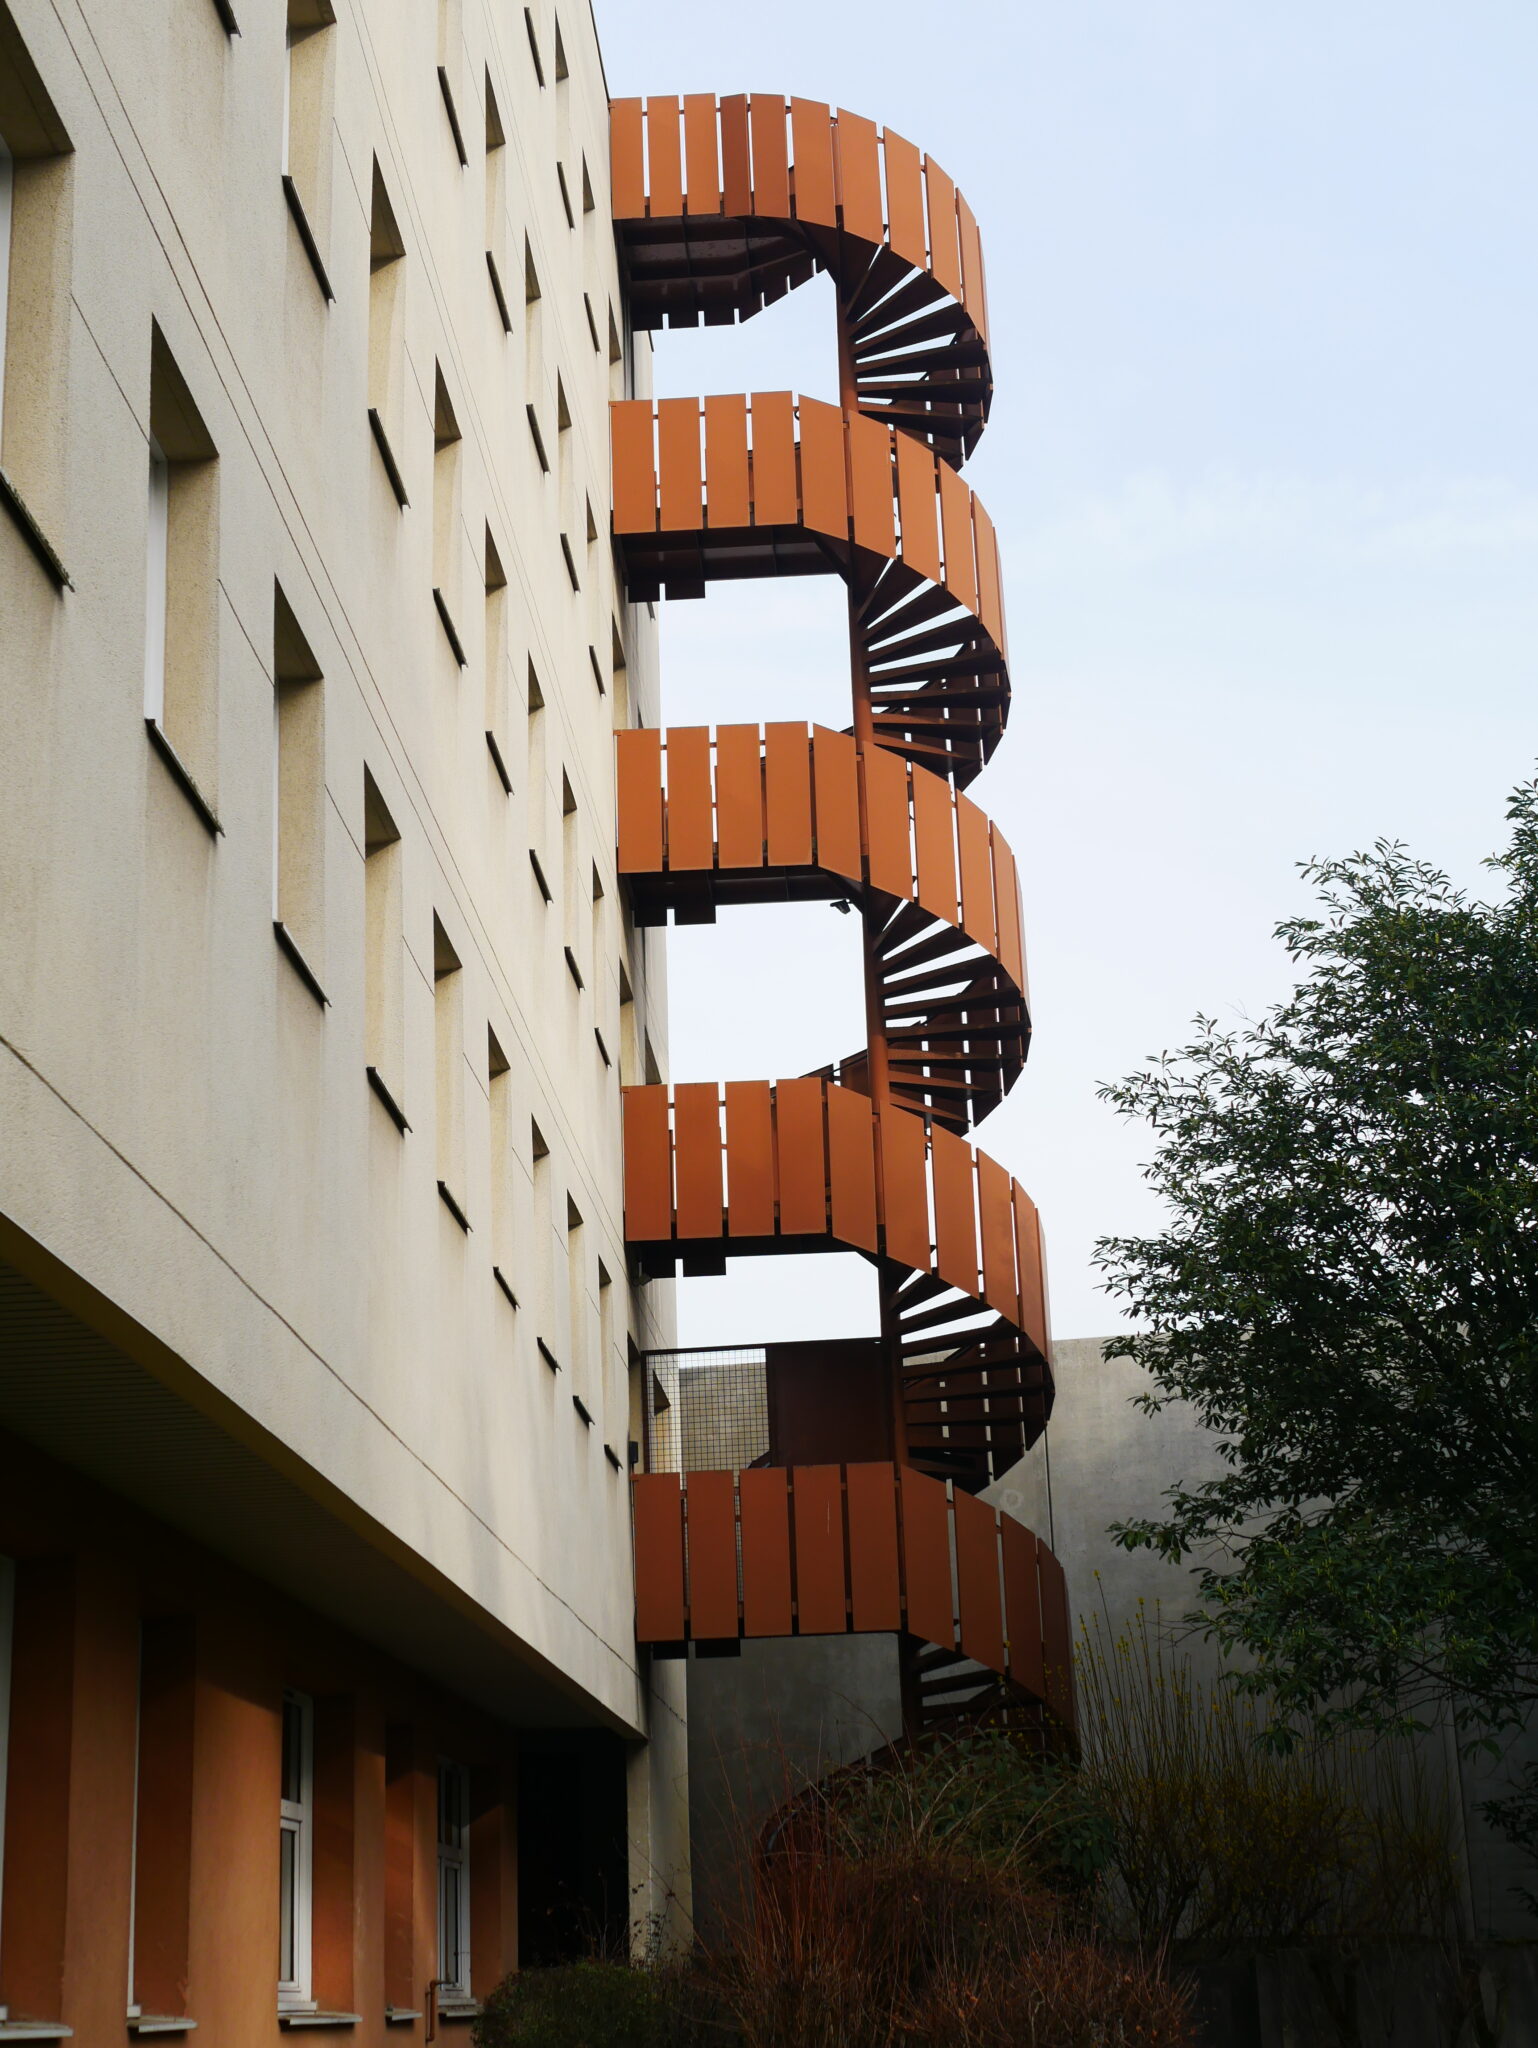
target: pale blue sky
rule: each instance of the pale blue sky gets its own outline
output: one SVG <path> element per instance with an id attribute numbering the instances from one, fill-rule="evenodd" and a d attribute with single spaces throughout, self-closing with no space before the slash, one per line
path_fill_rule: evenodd
<path id="1" fill-rule="evenodd" d="M 1095 1086 L 1181 1039 L 1198 1009 L 1232 1021 L 1283 992 L 1287 965 L 1269 929 L 1302 902 L 1294 863 L 1391 835 L 1470 882 L 1501 837 L 1503 796 L 1538 758 L 1538 7 L 1530 0 L 1031 0 L 1029 5 L 787 0 L 748 9 L 692 0 L 596 0 L 612 92 L 768 89 L 832 100 L 895 127 L 941 161 L 975 205 L 988 258 L 997 392 L 991 425 L 967 473 L 999 523 L 1016 694 L 1005 744 L 972 793 L 1008 830 L 1021 857 L 1037 1039 L 1024 1077 L 980 1139 L 1033 1190 L 1048 1228 L 1057 1334 L 1092 1335 L 1116 1323 L 1087 1264 L 1093 1238 L 1157 1222 L 1138 1170 L 1144 1143 L 1096 1102 Z M 679 1078 L 797 1073 L 862 1039 L 852 926 L 821 908 L 748 912 L 670 941 L 673 1069 Z M 782 715 L 845 722 L 847 690 L 840 595 L 832 581 L 738 591 L 664 608 L 665 718 L 674 723 Z M 663 393 L 793 387 L 834 397 L 831 304 L 818 284 L 739 330 L 659 335 L 655 371 Z M 685 1342 L 873 1328 L 858 1261 L 828 1261 L 682 1287 Z"/>

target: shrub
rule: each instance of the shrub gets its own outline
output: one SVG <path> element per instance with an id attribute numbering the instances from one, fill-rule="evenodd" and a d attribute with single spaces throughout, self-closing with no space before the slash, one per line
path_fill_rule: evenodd
<path id="1" fill-rule="evenodd" d="M 529 1971 L 507 1978 L 489 1995 L 472 2031 L 475 2048 L 670 2048 L 678 2037 L 672 2026 L 666 1981 L 662 1973 L 610 1961 L 590 1960 Z"/>

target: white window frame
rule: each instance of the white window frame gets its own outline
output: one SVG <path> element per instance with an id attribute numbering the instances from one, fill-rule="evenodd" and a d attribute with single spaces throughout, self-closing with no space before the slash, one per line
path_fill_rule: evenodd
<path id="1" fill-rule="evenodd" d="M 14 1597 L 14 1564 L 8 1556 L 0 1556 L 0 1897 L 3 1897 L 6 1789 L 8 1762 L 11 1695 Z"/>
<path id="2" fill-rule="evenodd" d="M 292 1784 L 286 1777 L 280 1778 L 279 1849 L 279 1890 L 280 1916 L 277 1997 L 280 2011 L 313 2011 L 316 2005 L 311 1995 L 311 1962 L 314 1807 L 314 1705 L 310 1696 L 286 1687 L 283 1693 L 280 1750 L 286 1747 L 291 1714 L 298 1738 L 297 1777 Z M 283 1973 L 285 1907 L 291 1931 L 292 1971 L 286 1978 Z M 286 1797 L 290 1790 L 298 1791 L 298 1798 Z"/>
<path id="3" fill-rule="evenodd" d="M 0 444 L 3 444 L 5 381 L 5 361 L 7 352 L 9 275 L 13 240 L 14 176 L 14 160 L 4 138 L 0 135 Z"/>
<path id="4" fill-rule="evenodd" d="M 438 1976 L 441 1992 L 451 2000 L 471 1998 L 470 1885 L 470 1772 L 467 1766 L 445 1759 L 438 1760 Z M 457 1923 L 458 1939 L 455 1943 L 451 1915 Z"/>
<path id="5" fill-rule="evenodd" d="M 164 721 L 167 643 L 170 464 L 153 434 L 148 441 L 148 493 L 144 715 L 147 721 L 161 728 Z"/>

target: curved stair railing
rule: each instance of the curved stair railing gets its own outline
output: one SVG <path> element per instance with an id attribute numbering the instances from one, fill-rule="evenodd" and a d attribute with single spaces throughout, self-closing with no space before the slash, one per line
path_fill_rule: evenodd
<path id="1" fill-rule="evenodd" d="M 944 172 L 893 132 L 815 101 L 703 95 L 612 104 L 613 203 L 636 327 L 744 319 L 823 270 L 838 294 L 840 404 L 775 393 L 613 404 L 613 531 L 629 598 L 702 596 L 714 580 L 837 573 L 848 587 L 852 717 L 845 731 L 788 723 L 622 732 L 617 745 L 619 860 L 638 924 L 712 922 L 720 905 L 827 899 L 859 907 L 866 980 L 867 1045 L 799 1079 L 625 1089 L 625 1235 L 642 1273 L 720 1271 L 729 1255 L 854 1249 L 876 1264 L 893 1461 L 635 1476 L 638 1638 L 664 1652 L 758 1636 L 888 1631 L 899 1636 L 908 1733 L 964 1716 L 1004 1715 L 1072 1733 L 1067 1597 L 1057 1559 L 1024 1525 L 974 1497 L 1036 1441 L 1052 1407 L 1052 1377 L 1040 1228 L 1029 1196 L 966 1137 L 1018 1079 L 1031 1035 L 1017 873 L 1009 844 L 965 793 L 1002 738 L 1010 700 L 1001 572 L 993 522 L 957 471 L 984 431 L 992 392 L 981 247 L 972 213 Z"/>

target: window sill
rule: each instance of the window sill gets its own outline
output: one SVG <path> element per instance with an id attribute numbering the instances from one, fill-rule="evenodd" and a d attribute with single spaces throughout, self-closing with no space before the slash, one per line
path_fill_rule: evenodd
<path id="1" fill-rule="evenodd" d="M 480 2001 L 472 1998 L 440 1999 L 437 2006 L 437 2016 L 440 2021 L 475 2019 L 481 2015 L 482 2005 Z"/>
<path id="2" fill-rule="evenodd" d="M 157 719 L 146 715 L 145 722 L 147 734 L 153 746 L 212 838 L 223 836 L 223 828 L 212 806 L 183 762 Z"/>
<path id="3" fill-rule="evenodd" d="M 275 919 L 273 923 L 274 936 L 281 950 L 290 962 L 310 993 L 322 1007 L 329 1007 L 329 1000 L 293 935 L 282 921 Z"/>
<path id="4" fill-rule="evenodd" d="M 293 178 L 285 172 L 282 177 L 282 185 L 288 208 L 317 282 L 328 304 L 334 302 L 334 293 L 315 236 Z"/>
<path id="5" fill-rule="evenodd" d="M 404 482 L 393 452 L 383 420 L 377 408 L 369 407 L 368 412 L 369 424 L 395 496 L 400 507 L 404 509 L 408 507 L 409 501 Z"/>
<path id="6" fill-rule="evenodd" d="M 441 1200 L 463 1232 L 469 1234 L 472 1228 L 464 1209 L 446 1182 L 441 1179 L 437 1181 L 437 1189 Z"/>
<path id="7" fill-rule="evenodd" d="M 74 589 L 72 581 L 60 559 L 8 474 L 0 467 L 0 500 L 29 548 L 59 592 Z"/>
<path id="8" fill-rule="evenodd" d="M 137 2037 L 145 2035 L 177 2035 L 197 2030 L 196 2020 L 181 2016 L 148 2014 L 134 2014 L 127 2019 L 127 2029 L 130 2035 Z"/>
<path id="9" fill-rule="evenodd" d="M 489 729 L 485 732 L 486 743 L 505 793 L 510 796 L 513 792 L 513 785 L 498 742 L 494 732 Z"/>
<path id="10" fill-rule="evenodd" d="M 0 2042 L 23 2041 L 52 2041 L 73 2038 L 73 2029 L 61 2023 L 41 2021 L 0 2019 Z"/>
<path id="11" fill-rule="evenodd" d="M 366 1077 L 371 1088 L 382 1104 L 402 1136 L 410 1133 L 411 1127 L 398 1101 L 376 1066 L 367 1066 Z"/>
<path id="12" fill-rule="evenodd" d="M 423 2016 L 420 2010 L 386 2006 L 385 2019 L 387 2026 L 414 2022 Z"/>
<path id="13" fill-rule="evenodd" d="M 463 669 L 468 666 L 466 656 L 442 590 L 435 587 L 432 593 L 435 606 L 442 626 L 458 666 Z"/>
<path id="14" fill-rule="evenodd" d="M 353 2013 L 322 2011 L 279 2010 L 278 2018 L 280 2027 L 286 2030 L 313 2027 L 340 2027 L 356 2025 L 362 2023 L 362 2015 Z"/>

